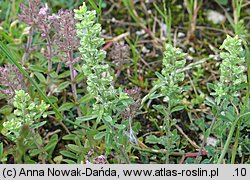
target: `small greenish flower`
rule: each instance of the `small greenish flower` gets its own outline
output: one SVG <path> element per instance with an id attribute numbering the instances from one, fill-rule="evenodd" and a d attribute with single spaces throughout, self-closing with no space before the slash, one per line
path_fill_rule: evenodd
<path id="1" fill-rule="evenodd" d="M 35 107 L 35 103 L 33 101 L 28 107 L 29 110 L 33 110 Z"/>

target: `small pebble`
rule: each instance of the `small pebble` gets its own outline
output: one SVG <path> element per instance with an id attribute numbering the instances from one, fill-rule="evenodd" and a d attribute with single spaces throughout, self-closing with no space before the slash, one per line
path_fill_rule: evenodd
<path id="1" fill-rule="evenodd" d="M 187 60 L 192 61 L 193 59 L 193 57 L 189 55 L 187 56 Z"/>
<path id="2" fill-rule="evenodd" d="M 117 20 L 113 17 L 111 20 L 111 22 L 115 23 L 116 21 Z"/>
<path id="3" fill-rule="evenodd" d="M 142 29 L 141 31 L 136 31 L 136 35 L 141 35 L 145 34 L 145 30 Z"/>
<path id="4" fill-rule="evenodd" d="M 216 139 L 212 137 L 208 137 L 207 139 L 207 143 L 206 141 L 207 145 L 209 145 L 215 147 L 217 143 L 217 139 Z M 200 139 L 203 140 L 204 139 L 204 135 L 200 135 Z"/>
<path id="5" fill-rule="evenodd" d="M 188 50 L 192 53 L 195 53 L 195 49 L 192 47 L 191 46 Z"/>
<path id="6" fill-rule="evenodd" d="M 177 5 L 176 7 L 180 9 L 182 9 L 182 5 Z"/>
<path id="7" fill-rule="evenodd" d="M 144 46 L 142 48 L 142 52 L 145 53 L 149 53 L 151 51 L 149 50 Z"/>
<path id="8" fill-rule="evenodd" d="M 226 19 L 225 16 L 216 11 L 212 10 L 209 10 L 207 14 L 207 19 L 213 23 L 214 24 L 216 24 L 223 23 L 225 20 Z"/>
<path id="9" fill-rule="evenodd" d="M 177 36 L 178 38 L 182 38 L 186 36 L 185 33 L 181 32 L 178 32 Z"/>

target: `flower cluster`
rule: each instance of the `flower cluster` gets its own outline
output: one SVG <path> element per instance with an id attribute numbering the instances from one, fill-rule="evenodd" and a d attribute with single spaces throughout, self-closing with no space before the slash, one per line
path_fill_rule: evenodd
<path id="1" fill-rule="evenodd" d="M 128 63 L 129 62 L 130 50 L 128 45 L 123 42 L 118 43 L 116 42 L 111 50 L 109 54 L 110 59 L 111 58 L 118 68 L 119 68 L 123 67 L 121 66 Z"/>
<path id="2" fill-rule="evenodd" d="M 224 41 L 220 49 L 224 49 L 228 52 L 222 52 L 221 51 L 220 56 L 223 60 L 220 66 L 220 80 L 215 86 L 215 92 L 210 94 L 216 96 L 216 104 L 220 104 L 221 100 L 224 99 L 229 99 L 233 96 L 238 96 L 238 92 L 240 85 L 244 84 L 246 82 L 247 78 L 245 74 L 244 73 L 245 68 L 244 64 L 245 62 L 244 53 L 243 51 L 241 39 L 237 36 L 233 37 L 227 36 L 227 37 Z"/>
<path id="3" fill-rule="evenodd" d="M 79 41 L 76 35 L 76 31 L 75 27 L 76 21 L 74 18 L 74 14 L 72 10 L 59 10 L 57 15 L 55 17 L 54 15 L 55 19 L 53 26 L 55 30 L 55 37 L 54 35 L 56 45 L 60 48 L 61 48 L 62 51 L 67 52 L 71 50 L 76 50 L 79 46 Z"/>
<path id="4" fill-rule="evenodd" d="M 21 10 L 19 15 L 19 19 L 23 22 L 25 22 L 27 25 L 32 26 L 36 25 L 38 23 L 38 19 L 37 17 L 40 11 L 40 8 L 41 4 L 40 0 L 28 0 L 28 4 L 27 6 L 23 3 L 20 4 L 20 10 Z"/>
<path id="5" fill-rule="evenodd" d="M 40 0 L 36 0 L 34 1 L 28 0 L 28 5 L 21 4 L 21 13 L 19 17 L 22 21 L 26 23 L 30 26 L 30 30 L 25 53 L 22 59 L 22 63 L 26 60 L 27 54 L 30 50 L 33 33 L 33 29 L 37 32 L 41 33 L 41 37 L 45 40 L 47 44 L 47 48 L 43 48 L 41 51 L 48 61 L 47 68 L 47 81 L 49 85 L 51 79 L 50 74 L 53 70 L 53 58 L 60 60 L 57 66 L 56 72 L 59 73 L 62 67 L 62 63 L 65 63 L 66 66 L 69 66 L 70 72 L 70 76 L 72 91 L 72 95 L 76 104 L 78 100 L 75 77 L 76 77 L 77 73 L 74 68 L 74 63 L 78 62 L 80 58 L 74 58 L 73 52 L 78 48 L 79 44 L 79 40 L 76 34 L 76 29 L 75 27 L 76 21 L 74 18 L 74 14 L 72 10 L 59 10 L 57 14 L 52 14 L 51 9 L 46 5 L 48 4 L 42 5 Z M 81 106 L 77 105 L 77 112 L 80 117 L 81 114 L 80 107 Z"/>
<path id="6" fill-rule="evenodd" d="M 15 93 L 15 90 L 19 90 L 24 88 L 24 78 L 22 74 L 20 72 L 15 65 L 5 65 L 5 67 L 0 67 L 0 93 L 7 95 L 5 96 L 9 98 L 10 98 L 14 97 Z M 2 89 L 1 87 L 2 85 Z"/>
<path id="7" fill-rule="evenodd" d="M 23 22 L 24 22 L 31 27 L 35 28 L 36 30 L 36 31 L 40 32 L 42 37 L 45 37 L 49 35 L 51 29 L 51 25 L 54 19 L 54 16 L 50 15 L 51 10 L 50 9 L 47 5 L 42 6 L 40 0 L 28 0 L 28 4 L 27 6 L 23 3 L 21 3 L 20 7 L 21 11 L 19 17 L 19 19 Z"/>
<path id="8" fill-rule="evenodd" d="M 125 90 L 125 92 L 128 96 L 132 98 L 134 102 L 126 108 L 124 112 L 122 114 L 123 117 L 126 118 L 134 118 L 139 109 L 141 101 L 141 89 L 138 87 L 133 87 L 135 88 Z"/>
<path id="9" fill-rule="evenodd" d="M 40 9 L 38 14 L 37 17 L 38 22 L 36 26 L 36 30 L 39 32 L 41 32 L 41 36 L 45 38 L 45 37 L 49 36 L 51 29 L 51 25 L 54 19 L 54 16 L 50 15 L 51 10 L 52 9 L 48 8 L 47 4 L 41 8 Z"/>
<path id="10" fill-rule="evenodd" d="M 103 155 L 102 155 L 95 157 L 93 161 L 93 164 L 103 164 L 107 164 L 107 157 Z M 86 160 L 86 164 L 92 164 L 89 160 Z"/>
<path id="11" fill-rule="evenodd" d="M 19 136 L 19 132 L 21 128 L 24 124 L 38 128 L 39 127 L 43 125 L 44 124 L 35 124 L 41 117 L 45 118 L 47 113 L 43 113 L 48 109 L 49 106 L 42 101 L 41 104 L 38 100 L 32 101 L 31 98 L 28 93 L 26 93 L 22 90 L 18 90 L 20 91 L 15 91 L 16 94 L 14 98 L 14 102 L 13 104 L 15 108 L 14 113 L 13 112 L 14 116 L 11 120 L 8 121 L 3 123 L 3 128 L 4 126 L 6 132 L 5 136 L 6 136 L 11 139 L 11 140 L 16 141 L 18 136 Z"/>
<path id="12" fill-rule="evenodd" d="M 28 0 L 28 4 L 26 6 L 23 2 L 21 5 L 21 12 L 18 18 L 23 22 L 24 22 L 37 32 L 41 33 L 42 38 L 46 39 L 47 43 L 48 49 L 43 51 L 43 54 L 47 57 L 49 62 L 48 66 L 48 72 L 51 72 L 52 64 L 51 60 L 53 56 L 57 56 L 66 61 L 67 65 L 77 62 L 78 59 L 74 59 L 74 62 L 72 62 L 66 53 L 70 51 L 76 50 L 79 46 L 79 40 L 76 35 L 76 31 L 75 27 L 76 21 L 74 18 L 74 14 L 72 10 L 59 10 L 57 14 L 52 14 L 51 9 L 46 5 L 48 4 L 43 5 L 40 0 L 32 1 Z M 32 34 L 29 35 L 32 36 Z"/>

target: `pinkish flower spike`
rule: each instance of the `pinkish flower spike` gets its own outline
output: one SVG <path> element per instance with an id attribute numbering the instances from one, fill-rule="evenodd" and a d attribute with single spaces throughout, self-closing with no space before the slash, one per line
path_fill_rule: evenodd
<path id="1" fill-rule="evenodd" d="M 42 8 L 40 8 L 39 15 L 46 15 L 47 13 L 48 7 L 46 6 Z"/>

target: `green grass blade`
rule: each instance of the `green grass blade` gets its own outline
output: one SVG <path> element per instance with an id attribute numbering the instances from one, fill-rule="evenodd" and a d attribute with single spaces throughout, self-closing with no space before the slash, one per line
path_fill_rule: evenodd
<path id="1" fill-rule="evenodd" d="M 155 8 L 158 12 L 158 14 L 159 12 L 161 16 L 164 17 L 165 17 L 165 15 L 161 9 L 160 11 L 160 8 L 156 5 L 158 4 L 154 3 L 153 4 Z"/>
<path id="2" fill-rule="evenodd" d="M 244 114 L 239 116 L 233 123 L 232 125 L 229 133 L 224 147 L 222 151 L 218 161 L 217 164 L 219 164 L 223 163 L 224 156 L 225 156 L 228 150 L 232 137 L 235 131 L 235 128 L 239 120 L 240 120 L 245 117 L 250 115 L 250 112 L 248 112 Z"/>
<path id="3" fill-rule="evenodd" d="M 89 0 L 89 2 L 91 5 L 99 15 L 100 11 L 100 10 L 97 6 L 93 0 Z"/>
<path id="4" fill-rule="evenodd" d="M 122 1 L 124 5 L 128 11 L 129 15 L 132 17 L 135 22 L 139 24 L 143 24 L 140 18 L 135 14 L 133 4 L 131 0 L 122 0 Z"/>

